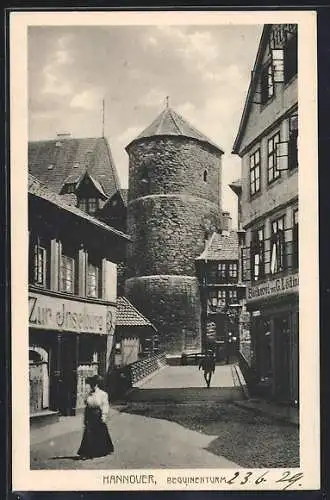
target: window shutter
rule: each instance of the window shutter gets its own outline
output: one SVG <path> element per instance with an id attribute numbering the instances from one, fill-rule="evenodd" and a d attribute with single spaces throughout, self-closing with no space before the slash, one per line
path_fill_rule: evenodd
<path id="1" fill-rule="evenodd" d="M 51 290 L 57 291 L 59 290 L 60 268 L 60 244 L 56 239 L 52 239 L 54 240 L 51 240 L 51 267 L 50 282 L 50 286 Z"/>
<path id="2" fill-rule="evenodd" d="M 86 296 L 86 253 L 84 249 L 79 249 L 78 260 L 78 294 L 81 296 Z"/>
<path id="3" fill-rule="evenodd" d="M 289 145 L 288 141 L 284 141 L 282 142 L 278 142 L 276 145 L 276 170 L 279 172 L 283 171 L 288 170 L 288 163 L 289 149 Z"/>

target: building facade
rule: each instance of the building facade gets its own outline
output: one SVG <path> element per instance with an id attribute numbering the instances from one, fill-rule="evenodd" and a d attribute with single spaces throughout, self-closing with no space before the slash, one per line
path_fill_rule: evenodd
<path id="1" fill-rule="evenodd" d="M 298 109 L 297 26 L 289 24 L 273 25 L 264 25 L 240 126 L 233 149 L 242 159 L 242 175 L 240 182 L 230 185 L 239 197 L 240 226 L 245 232 L 245 243 L 242 247 L 242 277 L 247 286 L 247 308 L 253 355 L 250 364 L 255 373 L 257 386 L 270 396 L 278 400 L 297 404 L 299 399 L 299 310 L 298 207 Z"/>
<path id="2" fill-rule="evenodd" d="M 233 354 L 239 347 L 239 320 L 245 296 L 245 285 L 241 284 L 240 275 L 239 242 L 237 231 L 231 230 L 231 219 L 228 212 L 223 212 L 223 225 L 226 229 L 219 233 L 213 233 L 206 245 L 204 251 L 196 260 L 197 273 L 199 278 L 202 308 L 202 314 L 203 350 L 212 349 L 216 354 L 218 361 L 223 360 L 229 352 L 229 347 L 233 347 Z"/>
<path id="3" fill-rule="evenodd" d="M 116 322 L 117 274 L 116 268 L 129 238 L 123 233 L 105 224 L 77 208 L 66 203 L 64 197 L 53 192 L 33 176 L 29 175 L 28 197 L 29 253 L 29 286 L 28 290 L 29 312 L 29 368 L 30 390 L 30 412 L 32 417 L 47 412 L 58 412 L 63 415 L 72 415 L 84 405 L 85 377 L 98 372 L 102 376 L 106 375 L 112 349 Z"/>
<path id="4" fill-rule="evenodd" d="M 125 294 L 139 310 L 149 318 L 158 330 L 160 346 L 170 355 L 177 355 L 186 350 L 201 350 L 201 307 L 198 282 L 195 266 L 195 258 L 204 250 L 205 242 L 212 233 L 221 229 L 221 166 L 222 150 L 189 124 L 168 106 L 148 128 L 126 147 L 129 157 L 129 182 L 127 216 L 127 231 L 133 239 L 128 249 L 125 288 Z"/>
<path id="5" fill-rule="evenodd" d="M 117 313 L 115 335 L 115 356 L 114 363 L 115 367 L 122 367 L 136 362 L 141 359 L 158 353 L 159 349 L 157 331 L 153 324 L 134 307 L 126 297 L 118 297 L 117 304 Z"/>

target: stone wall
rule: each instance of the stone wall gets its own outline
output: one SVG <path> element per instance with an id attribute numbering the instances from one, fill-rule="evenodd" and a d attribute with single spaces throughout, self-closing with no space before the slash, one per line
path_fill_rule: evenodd
<path id="1" fill-rule="evenodd" d="M 186 350 L 200 351 L 201 347 L 201 310 L 199 289 L 195 266 L 195 258 L 204 250 L 205 239 L 213 231 L 221 229 L 221 153 L 212 146 L 185 137 L 153 137 L 135 142 L 128 148 L 129 160 L 129 182 L 127 230 L 133 241 L 127 248 L 127 279 L 125 283 L 125 294 L 140 311 L 153 322 L 159 332 L 160 346 L 171 354 L 180 354 Z"/>
<path id="2" fill-rule="evenodd" d="M 129 203 L 128 210 L 128 223 L 129 233 L 132 238 L 133 242 L 128 245 L 127 252 L 127 277 L 161 274 L 183 274 L 195 276 L 195 258 L 203 252 L 205 234 L 221 227 L 221 217 L 217 205 L 202 199 L 177 195 L 155 195 L 141 198 Z"/>
<path id="3" fill-rule="evenodd" d="M 132 200 L 148 194 L 161 194 L 178 193 L 202 198 L 221 206 L 221 153 L 211 146 L 183 137 L 150 138 L 138 141 L 129 148 L 129 186 L 128 201 Z M 149 184 L 141 182 L 147 173 Z M 207 178 L 204 182 L 204 172 L 207 172 Z"/>
<path id="4" fill-rule="evenodd" d="M 127 280 L 125 286 L 125 294 L 129 299 L 155 326 L 158 330 L 159 334 L 160 348 L 165 349 L 167 354 L 181 354 L 182 352 L 191 350 L 198 351 L 201 349 L 201 309 L 198 282 L 196 278 L 185 276 L 148 276 L 146 277 L 132 278 Z"/>

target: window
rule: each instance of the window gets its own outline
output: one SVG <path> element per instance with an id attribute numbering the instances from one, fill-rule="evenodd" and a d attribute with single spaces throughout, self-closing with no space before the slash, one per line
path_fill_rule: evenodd
<path id="1" fill-rule="evenodd" d="M 229 263 L 229 277 L 232 278 L 237 278 L 238 274 L 238 268 L 237 263 Z"/>
<path id="2" fill-rule="evenodd" d="M 265 270 L 264 265 L 264 228 L 262 227 L 252 232 L 251 251 L 251 278 L 255 281 L 260 279 L 264 277 Z"/>
<path id="3" fill-rule="evenodd" d="M 278 171 L 276 167 L 277 165 L 276 149 L 276 145 L 280 142 L 280 133 L 278 132 L 268 140 L 268 160 L 267 165 L 268 179 L 268 183 L 270 183 L 280 177 L 280 171 Z"/>
<path id="4" fill-rule="evenodd" d="M 209 290 L 208 301 L 208 312 L 216 312 L 219 307 L 224 307 L 226 304 L 226 292 L 225 290 L 221 290 L 215 291 L 217 290 L 211 290 L 210 292 Z"/>
<path id="5" fill-rule="evenodd" d="M 60 277 L 60 285 L 61 291 L 69 293 L 74 293 L 74 259 L 62 254 L 61 258 Z"/>
<path id="6" fill-rule="evenodd" d="M 217 303 L 218 307 L 222 307 L 226 305 L 226 291 L 224 290 L 218 290 L 218 299 Z"/>
<path id="7" fill-rule="evenodd" d="M 293 214 L 293 254 L 292 258 L 293 268 L 296 269 L 299 267 L 299 231 L 298 214 L 298 210 L 295 210 Z"/>
<path id="8" fill-rule="evenodd" d="M 205 170 L 203 174 L 203 178 L 204 182 L 207 182 L 207 176 L 208 174 L 206 170 Z"/>
<path id="9" fill-rule="evenodd" d="M 87 211 L 87 200 L 85 199 L 80 199 L 79 201 L 79 205 L 78 205 L 81 210 L 83 211 Z"/>
<path id="10" fill-rule="evenodd" d="M 290 171 L 298 167 L 298 115 L 296 114 L 289 117 L 289 130 L 288 153 L 288 167 Z"/>
<path id="11" fill-rule="evenodd" d="M 67 184 L 66 187 L 65 192 L 69 194 L 74 193 L 75 193 L 75 189 L 76 187 L 75 183 L 69 183 L 71 184 Z"/>
<path id="12" fill-rule="evenodd" d="M 257 149 L 250 157 L 250 193 L 252 197 L 255 194 L 260 191 L 260 149 Z"/>
<path id="13" fill-rule="evenodd" d="M 218 279 L 222 281 L 226 279 L 226 264 L 224 263 L 219 263 L 218 266 L 218 273 L 217 275 Z"/>
<path id="14" fill-rule="evenodd" d="M 78 205 L 80 209 L 93 215 L 94 214 L 95 214 L 98 208 L 98 199 L 96 198 L 81 198 Z"/>
<path id="15" fill-rule="evenodd" d="M 284 216 L 273 221 L 271 225 L 271 242 L 270 240 L 271 248 L 271 255 L 270 268 L 271 274 L 275 274 L 285 269 L 285 249 L 284 226 Z"/>
<path id="16" fill-rule="evenodd" d="M 88 211 L 90 214 L 94 214 L 96 212 L 97 208 L 97 199 L 95 198 L 89 198 L 88 201 Z"/>
<path id="17" fill-rule="evenodd" d="M 87 296 L 97 298 L 99 295 L 99 268 L 93 264 L 89 263 L 88 265 L 87 280 Z"/>
<path id="18" fill-rule="evenodd" d="M 297 34 L 293 34 L 287 41 L 284 50 L 284 79 L 285 83 L 289 82 L 297 73 L 298 69 L 298 58 L 297 51 L 298 47 L 297 40 Z"/>
<path id="19" fill-rule="evenodd" d="M 228 300 L 229 304 L 236 304 L 238 301 L 237 290 L 229 290 L 228 293 Z"/>
<path id="20" fill-rule="evenodd" d="M 261 102 L 262 104 L 266 103 L 269 99 L 273 97 L 274 93 L 274 86 L 273 73 L 272 66 L 271 64 L 267 64 L 263 69 L 261 75 Z"/>
<path id="21" fill-rule="evenodd" d="M 46 286 L 46 252 L 45 248 L 36 245 L 34 251 L 34 283 L 39 285 Z"/>

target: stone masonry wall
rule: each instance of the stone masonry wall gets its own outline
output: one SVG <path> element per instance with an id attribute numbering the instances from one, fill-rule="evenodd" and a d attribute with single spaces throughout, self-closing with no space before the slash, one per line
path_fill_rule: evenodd
<path id="1" fill-rule="evenodd" d="M 129 233 L 133 241 L 127 248 L 127 273 L 128 277 L 161 274 L 181 274 L 195 276 L 195 271 L 194 259 L 204 250 L 204 243 L 205 233 L 220 228 L 221 224 L 221 218 L 217 205 L 202 199 L 185 196 L 169 196 L 148 196 L 129 203 L 128 210 L 128 223 Z"/>
<path id="2" fill-rule="evenodd" d="M 125 286 L 125 294 L 138 309 L 149 318 L 159 331 L 160 348 L 165 349 L 168 354 L 179 354 L 185 351 L 193 350 L 198 351 L 201 349 L 201 321 L 200 323 L 201 309 L 198 282 L 196 278 L 184 276 L 150 276 L 127 279 Z"/>
<path id="3" fill-rule="evenodd" d="M 181 137 L 165 138 L 148 138 L 133 144 L 129 149 L 129 201 L 148 194 L 162 194 L 177 193 L 199 197 L 212 202 L 221 207 L 221 154 L 215 148 L 191 139 Z M 149 182 L 149 187 L 140 181 L 147 172 Z M 204 181 L 204 171 L 208 172 L 206 181 Z"/>
<path id="4" fill-rule="evenodd" d="M 212 147 L 194 140 L 181 137 L 153 137 L 133 143 L 129 148 L 129 181 L 127 229 L 133 241 L 127 248 L 127 278 L 125 282 L 125 293 L 135 306 L 153 322 L 159 332 L 161 347 L 171 354 L 179 354 L 185 350 L 201 350 L 201 310 L 199 290 L 195 267 L 195 258 L 203 251 L 206 237 L 213 231 L 221 229 L 221 153 Z"/>

